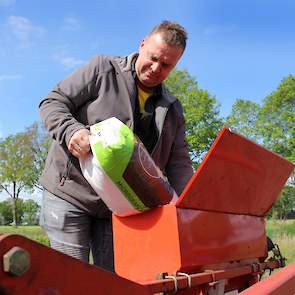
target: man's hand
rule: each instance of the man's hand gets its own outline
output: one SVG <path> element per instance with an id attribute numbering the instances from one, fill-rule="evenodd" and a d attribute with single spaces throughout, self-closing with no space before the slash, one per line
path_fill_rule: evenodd
<path id="1" fill-rule="evenodd" d="M 80 158 L 84 157 L 89 153 L 90 149 L 89 135 L 90 133 L 88 129 L 80 129 L 73 134 L 69 142 L 68 147 L 69 150 L 75 157 Z"/>

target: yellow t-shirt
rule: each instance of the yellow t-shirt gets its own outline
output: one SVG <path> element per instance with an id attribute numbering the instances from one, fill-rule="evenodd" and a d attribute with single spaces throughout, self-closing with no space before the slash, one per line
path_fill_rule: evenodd
<path id="1" fill-rule="evenodd" d="M 146 92 L 143 90 L 137 85 L 138 93 L 139 108 L 141 116 L 141 118 L 143 118 L 148 114 L 145 110 L 144 108 L 147 100 L 152 94 L 153 93 L 147 92 Z"/>

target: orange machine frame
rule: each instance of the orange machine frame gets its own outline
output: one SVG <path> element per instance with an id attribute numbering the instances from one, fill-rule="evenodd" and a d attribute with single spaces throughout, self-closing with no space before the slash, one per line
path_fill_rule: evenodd
<path id="1" fill-rule="evenodd" d="M 292 164 L 276 154 L 233 132 L 226 128 L 223 128 L 199 168 L 195 173 L 176 203 L 153 209 L 142 214 L 128 217 L 121 217 L 113 216 L 115 267 L 116 273 L 121 276 L 134 281 L 154 280 L 161 273 L 174 274 L 179 271 L 190 273 L 210 269 L 230 268 L 238 264 L 254 263 L 264 259 L 267 255 L 267 250 L 264 217 L 272 206 L 293 168 Z"/>

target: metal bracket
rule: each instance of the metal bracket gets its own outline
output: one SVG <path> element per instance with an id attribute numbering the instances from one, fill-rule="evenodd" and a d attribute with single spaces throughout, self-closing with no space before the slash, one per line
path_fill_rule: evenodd
<path id="1" fill-rule="evenodd" d="M 172 275 L 167 275 L 169 276 L 165 276 L 165 279 L 173 279 L 174 283 L 174 293 L 177 293 L 178 289 L 178 286 L 176 277 Z"/>
<path id="2" fill-rule="evenodd" d="M 261 265 L 262 264 L 258 263 L 255 262 L 251 264 L 253 274 L 254 273 L 262 273 L 264 272 L 262 268 L 261 269 Z"/>
<path id="3" fill-rule="evenodd" d="M 274 248 L 272 251 L 274 255 L 274 257 L 279 259 L 280 263 L 280 267 L 285 267 L 286 265 L 286 259 L 282 254 L 278 245 L 279 244 L 274 244 L 275 247 Z"/>
<path id="4" fill-rule="evenodd" d="M 181 272 L 177 272 L 176 275 L 179 276 L 183 276 L 187 277 L 188 283 L 187 282 L 188 288 L 189 288 L 193 287 L 192 286 L 191 276 L 186 273 Z"/>
<path id="5" fill-rule="evenodd" d="M 204 270 L 204 272 L 209 273 L 211 274 L 212 278 L 212 283 L 215 283 L 216 282 L 216 278 L 215 273 L 213 270 Z"/>

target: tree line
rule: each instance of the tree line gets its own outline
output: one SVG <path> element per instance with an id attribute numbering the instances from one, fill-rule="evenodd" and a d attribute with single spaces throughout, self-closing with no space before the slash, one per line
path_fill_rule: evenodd
<path id="1" fill-rule="evenodd" d="M 233 105 L 228 117 L 224 118 L 220 116 L 220 105 L 215 97 L 206 90 L 199 88 L 196 78 L 190 75 L 188 71 L 175 69 L 166 81 L 166 85 L 171 92 L 181 100 L 186 122 L 186 137 L 190 147 L 190 153 L 195 169 L 201 161 L 216 137 L 220 129 L 225 125 L 291 161 L 295 162 L 295 76 L 291 75 L 284 77 L 275 90 L 262 99 L 261 105 L 248 99 L 238 98 Z M 41 123 L 34 123 L 22 132 L 0 139 L 0 190 L 7 194 L 11 202 L 11 210 L 14 222 L 18 224 L 22 221 L 21 208 L 21 195 L 42 189 L 38 183 L 38 179 L 43 169 L 48 149 L 51 141 Z M 293 173 L 269 215 L 276 218 L 285 218 L 290 209 L 295 207 L 295 177 Z M 2 214 L 0 205 L 0 216 Z"/>
<path id="2" fill-rule="evenodd" d="M 17 224 L 28 225 L 35 225 L 39 224 L 40 209 L 40 205 L 32 199 L 24 200 L 20 198 L 17 201 Z M 13 203 L 11 199 L 7 199 L 1 202 L 0 203 L 0 225 L 15 225 L 16 223 L 14 219 L 13 212 Z"/>

